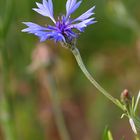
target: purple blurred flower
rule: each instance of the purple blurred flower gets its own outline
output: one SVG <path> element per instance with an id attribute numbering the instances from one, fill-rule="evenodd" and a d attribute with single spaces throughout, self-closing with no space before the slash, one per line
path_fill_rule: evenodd
<path id="1" fill-rule="evenodd" d="M 96 23 L 95 18 L 91 18 L 91 17 L 94 13 L 95 6 L 94 6 L 77 18 L 75 19 L 71 19 L 70 17 L 73 12 L 79 7 L 82 1 L 72 0 L 67 0 L 66 7 L 66 15 L 62 15 L 60 18 L 59 16 L 57 22 L 54 17 L 53 10 L 53 5 L 52 0 L 43 0 L 42 3 L 36 3 L 36 4 L 38 8 L 33 8 L 33 10 L 42 15 L 48 17 L 52 20 L 54 24 L 53 26 L 49 25 L 45 27 L 41 26 L 31 22 L 23 22 L 24 24 L 28 26 L 28 28 L 22 30 L 22 32 L 27 32 L 35 35 L 39 37 L 41 42 L 42 42 L 49 39 L 55 40 L 57 43 L 58 41 L 62 42 L 71 44 L 71 43 L 78 35 L 78 33 L 74 32 L 73 29 L 75 29 L 79 31 L 79 32 L 83 32 L 85 28 L 86 27 L 91 24 Z"/>

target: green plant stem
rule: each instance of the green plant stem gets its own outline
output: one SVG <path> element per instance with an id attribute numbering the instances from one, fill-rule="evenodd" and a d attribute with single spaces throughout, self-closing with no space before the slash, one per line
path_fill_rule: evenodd
<path id="1" fill-rule="evenodd" d="M 1 93 L 0 100 L 0 122 L 2 130 L 4 135 L 4 139 L 7 140 L 16 140 L 15 138 L 13 126 L 13 121 L 12 123 L 11 117 L 9 113 L 9 106 L 5 96 L 4 93 Z"/>
<path id="2" fill-rule="evenodd" d="M 3 40 L 1 40 L 0 49 L 1 49 L 0 51 L 2 63 L 1 66 L 1 71 L 2 75 L 0 80 L 1 84 L 0 85 L 1 85 L 0 90 L 0 122 L 4 136 L 4 139 L 7 140 L 16 140 L 15 129 L 13 122 L 12 117 L 10 113 L 10 105 L 8 101 L 8 95 L 7 91 L 8 87 L 7 88 L 8 82 L 8 74 L 6 62 L 7 61 L 5 55 L 5 44 Z"/>
<path id="3" fill-rule="evenodd" d="M 67 128 L 65 124 L 65 119 L 64 121 L 63 113 L 61 109 L 59 97 L 57 93 L 56 86 L 54 80 L 54 79 L 50 73 L 49 72 L 47 80 L 49 83 L 50 90 L 49 88 L 51 102 L 52 104 L 54 116 L 58 131 L 59 131 L 60 136 L 62 140 L 70 140 L 70 138 L 69 134 L 67 130 Z"/>
<path id="4" fill-rule="evenodd" d="M 82 60 L 79 50 L 75 47 L 71 49 L 72 52 L 75 57 L 78 64 L 84 74 L 95 87 L 105 96 L 110 100 L 116 105 L 123 110 L 124 110 L 120 105 L 118 102 L 118 99 L 115 98 L 108 93 L 105 89 L 101 87 L 91 75 L 86 68 Z"/>

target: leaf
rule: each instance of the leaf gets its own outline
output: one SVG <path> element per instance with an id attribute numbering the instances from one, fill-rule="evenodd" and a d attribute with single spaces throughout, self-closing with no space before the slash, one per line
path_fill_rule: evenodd
<path id="1" fill-rule="evenodd" d="M 124 112 L 126 110 L 125 106 L 117 99 L 116 98 L 116 103 Z"/>
<path id="2" fill-rule="evenodd" d="M 107 126 L 104 131 L 102 140 L 113 140 L 113 138 L 111 132 L 108 128 L 108 126 Z"/>
<path id="3" fill-rule="evenodd" d="M 5 6 L 6 6 L 5 11 L 3 23 L 3 36 L 5 37 L 7 34 L 12 21 L 13 13 L 13 1 L 11 0 L 7 0 Z"/>
<path id="4" fill-rule="evenodd" d="M 107 135 L 108 133 L 108 140 L 113 140 L 112 134 L 110 130 L 109 129 Z"/>
<path id="5" fill-rule="evenodd" d="M 134 118 L 129 118 L 129 122 L 134 133 L 137 134 L 137 131 L 135 123 L 133 119 Z"/>
<path id="6" fill-rule="evenodd" d="M 139 91 L 136 101 L 134 108 L 135 113 L 136 112 L 140 98 L 140 91 Z"/>
<path id="7" fill-rule="evenodd" d="M 132 97 L 132 110 L 134 110 L 135 106 L 134 108 L 135 104 L 135 99 L 136 98 Z"/>
<path id="8" fill-rule="evenodd" d="M 111 132 L 108 127 L 107 125 L 104 130 L 104 131 L 103 135 L 102 140 L 114 140 Z M 125 140 L 125 138 L 123 137 L 119 140 Z M 140 140 L 137 136 L 136 139 L 136 140 Z"/>

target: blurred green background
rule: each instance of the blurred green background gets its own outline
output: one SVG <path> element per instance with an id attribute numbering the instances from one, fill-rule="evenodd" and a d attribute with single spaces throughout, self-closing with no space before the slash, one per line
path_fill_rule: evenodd
<path id="1" fill-rule="evenodd" d="M 55 91 L 60 103 L 59 105 L 62 111 L 70 139 L 71 140 L 101 140 L 104 129 L 107 124 L 112 131 L 115 140 L 119 140 L 124 136 L 126 140 L 133 140 L 134 136 L 127 119 L 120 119 L 121 111 L 97 91 L 85 77 L 78 67 L 74 58 L 70 52 L 59 45 L 51 41 L 47 41 L 43 43 L 39 43 L 39 39 L 35 36 L 26 34 L 20 31 L 26 27 L 21 22 L 31 21 L 42 25 L 52 23 L 49 19 L 38 14 L 33 11 L 32 8 L 36 7 L 35 2 L 40 2 L 42 1 L 28 0 L 0 0 L 0 117 L 1 121 L 0 128 L 0 140 L 61 140 L 61 137 L 57 127 L 56 118 L 53 107 L 52 98 L 51 96 Z M 140 88 L 140 0 L 83 0 L 83 2 L 78 10 L 73 14 L 73 18 L 79 15 L 90 8 L 92 5 L 96 5 L 95 15 L 97 23 L 87 28 L 84 33 L 81 34 L 77 42 L 77 46 L 80 51 L 84 61 L 88 69 L 98 82 L 115 97 L 119 98 L 122 91 L 127 88 L 133 96 L 137 95 Z M 65 13 L 65 6 L 66 0 L 53 0 L 55 17 Z"/>

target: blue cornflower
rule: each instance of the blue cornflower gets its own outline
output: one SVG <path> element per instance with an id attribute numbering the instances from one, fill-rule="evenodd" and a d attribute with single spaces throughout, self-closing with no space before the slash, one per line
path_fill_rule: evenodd
<path id="1" fill-rule="evenodd" d="M 79 7 L 82 1 L 72 0 L 67 0 L 66 7 L 66 15 L 61 15 L 63 16 L 58 17 L 58 20 L 55 20 L 53 10 L 53 5 L 52 0 L 42 0 L 42 4 L 36 2 L 36 4 L 38 8 L 34 8 L 32 9 L 43 16 L 49 17 L 53 22 L 54 23 L 53 27 L 52 25 L 44 26 L 44 27 L 31 22 L 23 22 L 24 24 L 28 26 L 28 28 L 22 30 L 22 32 L 27 32 L 35 35 L 39 37 L 41 42 L 42 42 L 49 39 L 55 40 L 57 42 L 62 42 L 66 43 L 71 44 L 74 39 L 77 38 L 78 34 L 78 32 L 74 32 L 74 29 L 78 30 L 79 32 L 83 32 L 85 28 L 86 27 L 91 24 L 96 23 L 95 18 L 91 18 L 91 17 L 94 13 L 95 6 L 94 6 L 77 18 L 75 19 L 71 19 L 70 17 L 73 12 Z"/>

